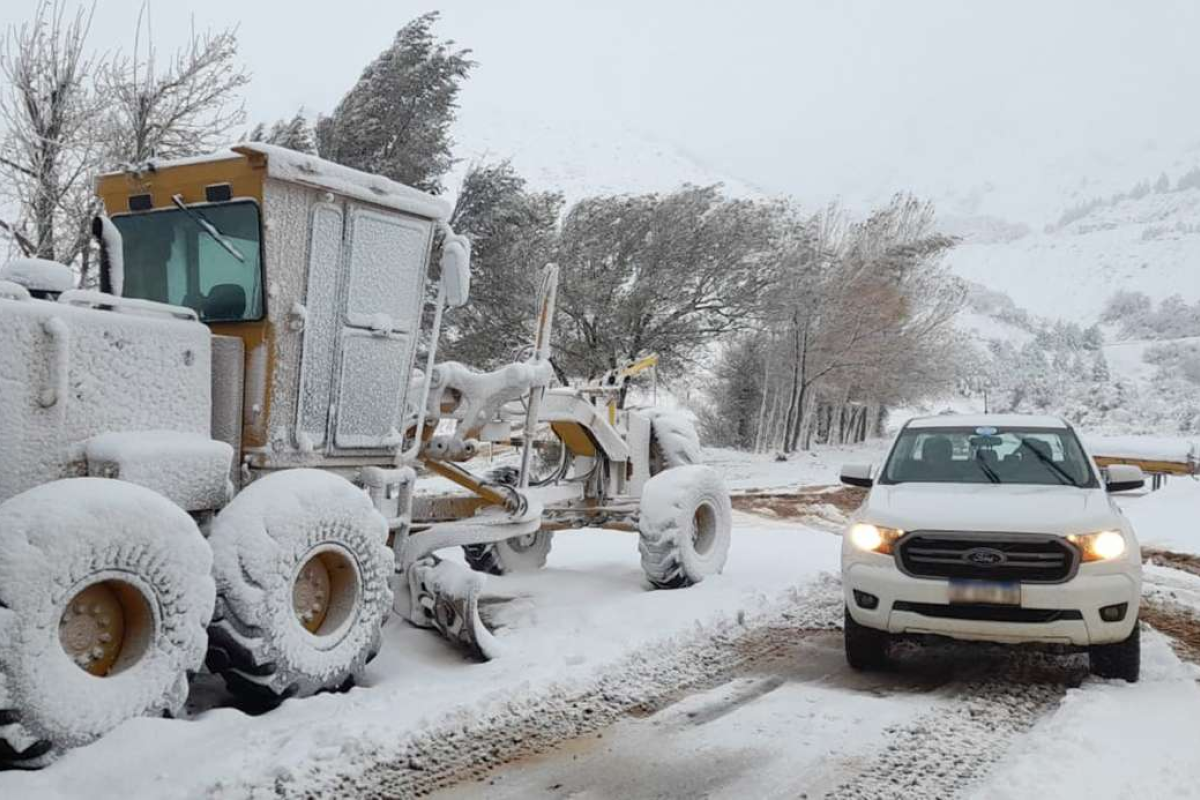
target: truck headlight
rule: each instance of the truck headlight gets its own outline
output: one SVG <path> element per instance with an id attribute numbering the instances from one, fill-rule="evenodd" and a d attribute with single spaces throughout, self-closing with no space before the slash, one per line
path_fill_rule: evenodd
<path id="1" fill-rule="evenodd" d="M 1088 562 L 1114 560 L 1122 556 L 1126 550 L 1126 543 L 1124 537 L 1119 531 L 1111 530 L 1096 532 L 1097 533 L 1068 535 L 1067 540 L 1079 547 L 1082 553 L 1082 561 Z"/>
<path id="2" fill-rule="evenodd" d="M 878 526 L 868 523 L 859 522 L 851 526 L 848 533 L 851 543 L 860 550 L 885 554 L 890 554 L 892 550 L 892 543 L 905 534 L 902 530 Z"/>

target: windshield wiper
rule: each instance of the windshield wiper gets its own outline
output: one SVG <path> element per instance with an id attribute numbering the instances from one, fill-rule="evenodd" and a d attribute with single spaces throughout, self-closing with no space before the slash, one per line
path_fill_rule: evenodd
<path id="1" fill-rule="evenodd" d="M 1042 463 L 1050 467 L 1059 479 L 1061 483 L 1072 486 L 1076 488 L 1081 488 L 1077 480 L 1051 458 L 1035 447 L 1030 444 L 1026 438 L 1019 437 L 1021 442 L 1020 448 L 1030 452 Z"/>
<path id="2" fill-rule="evenodd" d="M 998 474 L 983 460 L 977 457 L 973 461 L 984 473 L 991 483 L 996 484 L 1002 483 Z"/>
<path id="3" fill-rule="evenodd" d="M 177 194 L 172 197 L 173 204 L 183 211 L 206 233 L 224 249 L 241 263 L 245 263 L 246 258 L 235 245 L 231 242 L 199 211 L 186 204 L 181 195 Z"/>

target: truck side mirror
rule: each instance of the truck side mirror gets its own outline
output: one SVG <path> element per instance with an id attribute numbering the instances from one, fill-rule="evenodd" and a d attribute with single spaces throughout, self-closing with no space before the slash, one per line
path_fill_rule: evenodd
<path id="1" fill-rule="evenodd" d="M 1112 464 L 1106 468 L 1106 489 L 1109 493 L 1128 491 L 1143 488 L 1145 484 L 1145 475 L 1139 466 L 1124 464 Z"/>
<path id="2" fill-rule="evenodd" d="M 441 282 L 446 306 L 452 308 L 462 307 L 468 302 L 471 278 L 470 271 L 470 243 L 466 236 L 451 234 L 444 239 L 440 264 L 441 270 Z"/>
<path id="3" fill-rule="evenodd" d="M 873 484 L 873 465 L 868 463 L 843 464 L 840 477 L 841 482 L 848 485 L 864 488 L 870 488 Z"/>

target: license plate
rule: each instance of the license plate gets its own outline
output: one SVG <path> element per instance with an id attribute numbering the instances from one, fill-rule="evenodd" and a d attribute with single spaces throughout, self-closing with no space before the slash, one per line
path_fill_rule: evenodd
<path id="1" fill-rule="evenodd" d="M 978 580 L 951 580 L 949 584 L 949 603 L 954 604 L 1020 605 L 1021 599 L 1020 584 L 1015 582 L 984 581 Z"/>

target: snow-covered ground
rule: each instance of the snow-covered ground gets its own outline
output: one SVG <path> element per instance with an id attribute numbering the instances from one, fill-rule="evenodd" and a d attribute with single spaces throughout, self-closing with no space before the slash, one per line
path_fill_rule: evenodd
<path id="1" fill-rule="evenodd" d="M 375 764 L 406 760 L 414 742 L 453 725 L 465 730 L 537 699 L 564 697 L 626 676 L 634 693 L 641 675 L 666 672 L 676 654 L 699 648 L 730 625 L 752 626 L 794 604 L 797 588 L 820 586 L 820 575 L 838 571 L 838 537 L 791 521 L 735 513 L 734 543 L 724 574 L 686 591 L 656 592 L 645 589 L 633 535 L 606 531 L 559 533 L 545 571 L 489 580 L 490 614 L 506 653 L 488 664 L 470 663 L 435 635 L 394 620 L 387 625 L 384 650 L 369 668 L 364 685 L 345 693 L 288 701 L 279 709 L 255 717 L 231 706 L 217 681 L 201 676 L 193 686 L 191 719 L 136 719 L 39 773 L 0 773 L 0 798 L 163 798 L 276 796 L 328 789 L 331 776 L 358 774 Z M 977 778 L 1011 741 L 1013 750 L 980 788 L 980 797 L 1112 797 L 1146 787 L 1141 796 L 1161 796 L 1200 785 L 1193 731 L 1200 707 L 1195 669 L 1176 658 L 1163 636 L 1147 633 L 1145 680 L 1136 686 L 1087 679 L 1077 688 L 986 687 L 973 695 L 973 682 L 939 695 L 911 674 L 895 683 L 856 685 L 839 658 L 837 634 L 819 634 L 784 654 L 797 662 L 763 702 L 753 699 L 758 681 L 745 674 L 699 693 L 639 729 L 637 721 L 620 722 L 614 732 L 630 739 L 610 744 L 626 756 L 659 743 L 724 760 L 709 762 L 755 771 L 753 786 L 787 794 L 797 775 L 825 776 L 815 784 L 837 793 L 846 776 L 860 773 L 867 786 L 883 787 L 894 766 L 883 755 L 948 739 L 970 740 L 980 729 L 1001 737 L 949 753 L 978 761 Z M 707 454 L 735 491 L 833 483 L 841 462 L 878 460 L 884 443 L 798 455 L 793 463 L 717 450 Z M 1145 542 L 1200 554 L 1200 482 L 1174 478 L 1163 491 L 1122 500 Z M 726 706 L 723 725 L 697 726 L 687 714 Z M 673 773 L 665 766 L 655 774 L 668 781 Z M 836 583 L 820 590 L 836 598 Z"/>

